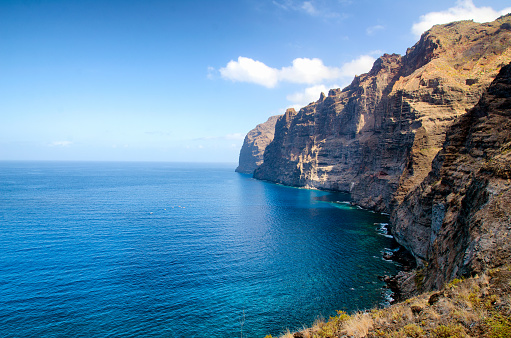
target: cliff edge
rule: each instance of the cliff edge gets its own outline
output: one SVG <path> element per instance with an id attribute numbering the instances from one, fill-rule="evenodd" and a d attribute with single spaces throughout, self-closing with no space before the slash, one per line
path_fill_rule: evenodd
<path id="1" fill-rule="evenodd" d="M 414 255 L 422 268 L 417 275 L 415 286 L 420 290 L 439 289 L 447 282 L 455 278 L 501 266 L 509 262 L 511 258 L 511 64 L 504 67 L 475 107 L 461 117 L 449 128 L 442 148 L 433 162 L 432 169 L 423 182 L 405 197 L 403 203 L 392 212 L 392 232 L 398 241 Z"/>
<path id="2" fill-rule="evenodd" d="M 394 211 L 392 216 L 395 235 L 422 261 L 422 268 L 415 273 L 408 274 L 414 290 L 425 291 L 419 295 L 409 294 L 410 298 L 384 309 L 374 309 L 349 315 L 341 311 L 327 321 L 318 320 L 312 327 L 299 332 L 283 334 L 282 338 L 315 337 L 481 337 L 495 338 L 511 336 L 511 204 L 511 63 L 502 69 L 476 106 L 458 119 L 448 130 L 441 150 L 434 159 L 432 169 L 422 183 L 405 197 L 400 207 Z"/>
<path id="3" fill-rule="evenodd" d="M 275 125 L 280 115 L 270 117 L 266 122 L 258 125 L 247 134 L 240 152 L 239 159 L 239 164 L 235 171 L 240 173 L 253 174 L 254 170 L 263 162 L 263 156 L 266 146 L 274 139 Z"/>
<path id="4" fill-rule="evenodd" d="M 481 24 L 470 21 L 463 21 L 434 27 L 423 35 L 418 43 L 407 51 L 405 56 L 385 54 L 375 62 L 370 72 L 356 77 L 350 85 L 342 90 L 333 89 L 298 112 L 288 112 L 276 122 L 274 139 L 265 149 L 263 162 L 254 172 L 254 178 L 295 186 L 350 192 L 354 202 L 362 206 L 376 210 L 389 212 L 401 203 L 408 192 L 416 188 L 428 174 L 433 160 L 442 146 L 447 128 L 461 115 L 474 106 L 502 66 L 511 61 L 511 14 L 492 22 Z"/>

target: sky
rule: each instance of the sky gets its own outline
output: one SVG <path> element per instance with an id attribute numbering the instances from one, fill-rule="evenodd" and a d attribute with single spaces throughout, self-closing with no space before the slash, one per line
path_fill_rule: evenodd
<path id="1" fill-rule="evenodd" d="M 224 162 L 236 163 L 246 133 L 273 115 L 281 114 L 289 107 L 300 108 L 318 99 L 321 92 L 348 85 L 355 75 L 369 71 L 375 59 L 384 53 L 403 53 L 417 42 L 423 32 L 435 24 L 468 19 L 485 23 L 511 11 L 509 0 L 435 0 L 423 1 L 399 0 L 238 0 L 229 1 L 174 0 L 0 0 L 0 160 Z"/>

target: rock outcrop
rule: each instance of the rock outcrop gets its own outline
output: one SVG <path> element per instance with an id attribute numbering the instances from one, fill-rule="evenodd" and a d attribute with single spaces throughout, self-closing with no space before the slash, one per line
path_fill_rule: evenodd
<path id="1" fill-rule="evenodd" d="M 415 279 L 418 289 L 428 290 L 439 288 L 455 277 L 464 276 L 508 263 L 511 259 L 511 64 L 503 68 L 476 106 L 456 121 L 449 129 L 442 149 L 433 161 L 432 170 L 421 184 L 404 198 L 403 202 L 392 212 L 392 230 L 398 241 L 409 249 L 423 267 Z"/>
<path id="2" fill-rule="evenodd" d="M 350 192 L 354 202 L 365 207 L 389 212 L 401 204 L 407 194 L 416 188 L 427 176 L 434 158 L 442 146 L 447 128 L 461 115 L 474 106 L 502 66 L 511 61 L 511 14 L 492 22 L 483 24 L 466 21 L 436 26 L 424 34 L 418 43 L 407 51 L 405 56 L 385 54 L 375 62 L 370 72 L 356 77 L 351 84 L 343 90 L 334 89 L 298 112 L 289 111 L 276 122 L 274 139 L 266 148 L 263 163 L 253 172 L 256 178 L 288 185 Z"/>
<path id="3" fill-rule="evenodd" d="M 254 170 L 263 162 L 263 157 L 264 151 L 267 146 L 274 138 L 275 126 L 276 122 L 281 115 L 280 115 L 270 117 L 266 122 L 258 125 L 247 134 L 242 147 L 240 151 L 239 162 L 236 172 L 249 174 L 253 174 Z"/>

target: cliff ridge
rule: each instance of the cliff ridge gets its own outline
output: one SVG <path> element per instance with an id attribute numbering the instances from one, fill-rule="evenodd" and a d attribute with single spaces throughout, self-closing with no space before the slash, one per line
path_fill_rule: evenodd
<path id="1" fill-rule="evenodd" d="M 239 160 L 239 164 L 235 171 L 240 173 L 253 174 L 254 170 L 263 162 L 263 156 L 266 146 L 274 139 L 275 125 L 280 115 L 270 117 L 266 122 L 258 125 L 247 134 L 244 140 L 244 142 L 240 151 Z"/>
<path id="2" fill-rule="evenodd" d="M 386 54 L 377 59 L 370 72 L 356 77 L 350 85 L 342 90 L 333 89 L 325 96 L 294 113 L 281 117 L 275 127 L 275 138 L 265 149 L 263 163 L 253 172 L 256 178 L 293 186 L 324 189 L 350 192 L 354 202 L 364 207 L 389 212 L 404 199 L 407 193 L 417 187 L 428 174 L 433 159 L 441 148 L 446 131 L 455 119 L 474 106 L 502 66 L 511 61 L 511 16 L 507 15 L 493 22 L 482 24 L 466 21 L 436 26 L 422 35 L 420 41 L 407 51 L 407 55 Z"/>

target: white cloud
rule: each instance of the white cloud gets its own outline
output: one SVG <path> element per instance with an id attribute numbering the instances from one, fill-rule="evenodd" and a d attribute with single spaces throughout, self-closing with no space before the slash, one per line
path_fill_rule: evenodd
<path id="1" fill-rule="evenodd" d="M 338 78 L 340 75 L 340 69 L 335 67 L 326 67 L 321 60 L 317 58 L 312 59 L 304 58 L 298 58 L 293 60 L 291 67 L 284 67 L 279 72 L 279 78 L 281 81 L 285 81 L 293 83 L 315 84 L 324 80 Z"/>
<path id="2" fill-rule="evenodd" d="M 349 84 L 355 75 L 359 75 L 368 72 L 371 68 L 375 60 L 373 56 L 378 51 L 374 51 L 366 55 L 362 55 L 355 59 L 342 65 L 341 67 L 333 67 L 325 66 L 322 60 L 315 58 L 311 59 L 307 58 L 298 58 L 293 60 L 291 66 L 278 69 L 270 67 L 261 62 L 244 57 L 239 57 L 237 61 L 230 61 L 225 68 L 220 68 L 220 73 L 222 77 L 233 81 L 255 83 L 270 88 L 274 87 L 281 82 L 300 84 L 307 84 L 309 87 L 291 94 L 285 98 L 291 102 L 291 106 L 297 110 L 305 106 L 311 102 L 317 101 L 322 91 L 326 95 L 330 88 L 341 88 Z M 206 139 L 221 139 L 219 138 L 242 140 L 244 137 L 240 134 L 231 134 L 221 137 L 209 137 Z M 268 76 L 263 76 L 253 70 L 257 68 L 264 70 Z M 334 81 L 343 85 L 332 84 Z"/>
<path id="3" fill-rule="evenodd" d="M 469 20 L 471 19 L 477 22 L 487 22 L 492 21 L 501 16 L 511 12 L 511 7 L 498 11 L 490 7 L 476 7 L 471 0 L 458 0 L 455 7 L 452 7 L 444 11 L 436 12 L 431 12 L 421 16 L 419 22 L 412 25 L 412 33 L 418 36 L 436 24 L 443 24 L 455 21 L 465 20 Z"/>
<path id="4" fill-rule="evenodd" d="M 49 144 L 49 146 L 54 147 L 68 147 L 74 142 L 68 141 L 54 141 Z"/>
<path id="5" fill-rule="evenodd" d="M 240 56 L 236 62 L 232 60 L 223 68 L 219 70 L 222 77 L 234 81 L 255 83 L 270 88 L 275 87 L 278 81 L 278 71 L 275 69 L 267 66 L 263 63 L 252 59 Z"/>
<path id="6" fill-rule="evenodd" d="M 345 64 L 341 67 L 329 67 L 324 65 L 322 60 L 315 58 L 311 59 L 307 58 L 298 58 L 293 60 L 291 66 L 278 69 L 270 67 L 259 61 L 240 56 L 237 61 L 231 60 L 226 67 L 220 69 L 220 73 L 222 77 L 233 81 L 255 83 L 269 88 L 273 88 L 280 82 L 296 83 L 314 85 L 318 85 L 325 81 L 337 80 L 363 73 L 369 71 L 376 58 L 369 55 L 363 55 L 358 58 Z"/>
<path id="7" fill-rule="evenodd" d="M 304 90 L 300 92 L 296 92 L 287 96 L 286 99 L 292 103 L 292 107 L 298 110 L 303 107 L 310 103 L 318 100 L 322 91 L 326 95 L 328 94 L 329 88 L 337 87 L 335 85 L 328 87 L 324 85 L 317 85 L 315 86 L 309 87 Z"/>
<path id="8" fill-rule="evenodd" d="M 371 68 L 376 59 L 369 55 L 362 55 L 356 59 L 344 64 L 341 69 L 341 74 L 342 72 L 343 77 L 347 77 L 349 78 L 368 72 Z"/>
<path id="9" fill-rule="evenodd" d="M 310 103 L 318 100 L 321 92 L 328 94 L 329 89 L 334 88 L 342 88 L 349 84 L 354 76 L 368 72 L 371 68 L 375 60 L 375 58 L 369 55 L 362 55 L 356 59 L 344 64 L 342 67 L 334 69 L 335 78 L 331 77 L 339 82 L 343 85 L 333 84 L 328 85 L 322 84 L 315 84 L 314 86 L 308 87 L 301 91 L 289 95 L 285 98 L 291 102 L 291 106 L 297 110 L 305 106 Z"/>
<path id="10" fill-rule="evenodd" d="M 366 30 L 367 35 L 372 35 L 378 31 L 385 29 L 386 28 L 382 25 L 373 25 L 375 26 L 368 27 Z"/>

